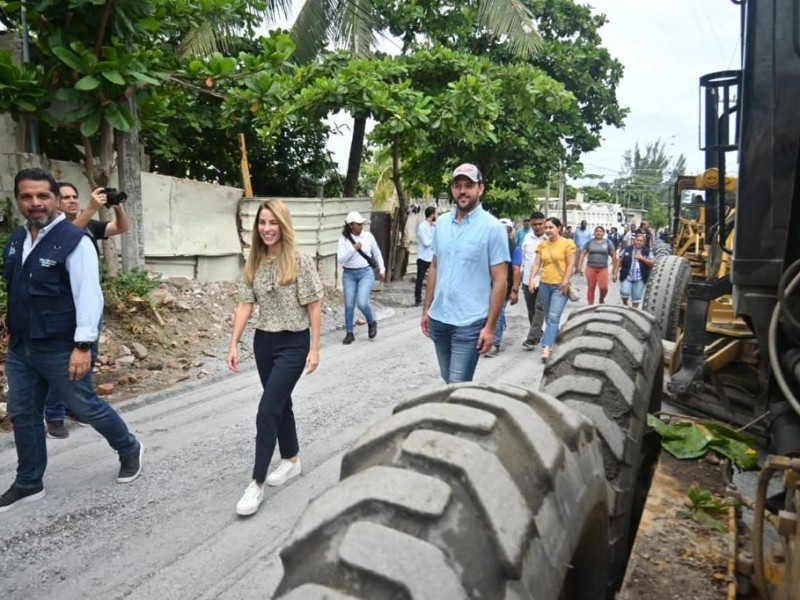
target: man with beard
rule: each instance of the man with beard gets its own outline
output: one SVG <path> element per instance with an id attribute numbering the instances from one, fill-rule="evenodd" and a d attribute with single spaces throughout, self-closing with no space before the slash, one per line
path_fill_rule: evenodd
<path id="1" fill-rule="evenodd" d="M 130 432 L 119 415 L 96 395 L 92 381 L 93 346 L 97 339 L 103 301 L 100 285 L 97 254 L 85 232 L 69 223 L 64 215 L 57 210 L 59 188 L 51 174 L 43 169 L 31 168 L 20 171 L 15 178 L 14 191 L 18 207 L 26 222 L 14 232 L 4 250 L 4 275 L 8 296 L 6 323 L 9 333 L 7 358 L 8 410 L 13 425 L 18 461 L 15 481 L 0 498 L 0 513 L 44 497 L 43 477 L 47 461 L 43 410 L 46 393 L 50 389 L 64 399 L 71 411 L 98 431 L 118 453 L 121 464 L 117 478 L 118 483 L 132 482 L 140 475 L 144 447 Z"/>
<path id="2" fill-rule="evenodd" d="M 466 382 L 472 380 L 479 356 L 490 350 L 493 343 L 495 327 L 506 296 L 507 264 L 510 260 L 506 228 L 494 217 L 484 211 L 480 203 L 484 188 L 483 179 L 478 167 L 466 162 L 455 169 L 452 176 L 451 191 L 457 207 L 438 219 L 434 244 L 434 255 L 428 273 L 428 281 L 421 322 L 422 333 L 433 339 L 441 374 L 446 383 Z"/>

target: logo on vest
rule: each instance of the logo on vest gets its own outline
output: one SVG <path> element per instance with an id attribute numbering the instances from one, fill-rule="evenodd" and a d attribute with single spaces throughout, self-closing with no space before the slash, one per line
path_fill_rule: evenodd
<path id="1" fill-rule="evenodd" d="M 9 249 L 8 256 L 10 257 L 16 254 L 16 244 L 11 244 Z"/>
<path id="2" fill-rule="evenodd" d="M 40 258 L 39 261 L 40 262 L 40 266 L 47 268 L 53 267 L 57 265 L 59 263 L 55 260 L 44 258 Z"/>

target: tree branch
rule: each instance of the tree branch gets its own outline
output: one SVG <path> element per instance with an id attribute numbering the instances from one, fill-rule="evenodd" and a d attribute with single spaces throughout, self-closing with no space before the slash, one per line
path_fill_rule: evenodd
<path id="1" fill-rule="evenodd" d="M 113 0 L 106 0 L 103 10 L 98 28 L 95 46 L 94 50 L 97 57 L 100 57 L 101 52 L 105 38 L 107 25 L 110 18 L 111 12 L 113 5 Z"/>

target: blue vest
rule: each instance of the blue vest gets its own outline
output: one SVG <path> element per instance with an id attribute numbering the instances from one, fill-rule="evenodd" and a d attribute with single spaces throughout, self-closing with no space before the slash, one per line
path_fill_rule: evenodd
<path id="1" fill-rule="evenodd" d="M 621 251 L 620 281 L 624 281 L 626 280 L 632 264 L 633 257 L 634 246 L 630 245 L 625 248 Z M 645 284 L 647 281 L 649 276 L 650 268 L 649 266 L 640 261 L 639 264 L 642 280 Z"/>
<path id="2" fill-rule="evenodd" d="M 76 326 L 76 312 L 70 284 L 70 277 L 66 267 L 66 260 L 86 233 L 65 220 L 53 227 L 32 250 L 23 265 L 22 260 L 23 246 L 27 233 L 25 227 L 19 227 L 13 234 L 4 250 L 4 277 L 8 294 L 7 325 L 11 335 L 11 345 L 22 342 L 32 348 L 56 351 L 71 350 L 74 345 L 74 337 Z"/>

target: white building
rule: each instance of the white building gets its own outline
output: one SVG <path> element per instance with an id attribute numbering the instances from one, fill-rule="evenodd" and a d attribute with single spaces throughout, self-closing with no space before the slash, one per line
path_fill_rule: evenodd
<path id="1" fill-rule="evenodd" d="M 646 211 L 641 209 L 626 208 L 617 203 L 589 202 L 583 202 L 583 194 L 578 194 L 577 200 L 567 200 L 567 221 L 564 225 L 570 225 L 574 229 L 580 225 L 581 221 L 586 220 L 589 227 L 602 226 L 607 230 L 613 227 L 621 228 L 632 223 L 638 225 L 645 217 Z M 554 216 L 561 218 L 562 212 L 559 200 L 551 198 L 545 212 L 546 216 Z M 548 204 L 544 198 L 538 198 L 539 204 L 544 207 Z"/>

